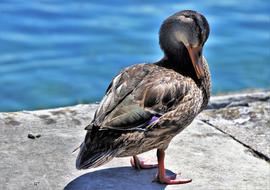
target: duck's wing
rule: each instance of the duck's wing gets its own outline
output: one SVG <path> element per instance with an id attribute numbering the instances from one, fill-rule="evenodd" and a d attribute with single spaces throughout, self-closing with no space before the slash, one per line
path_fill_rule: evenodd
<path id="1" fill-rule="evenodd" d="M 129 68 L 120 73 L 112 82 L 109 87 L 105 96 L 95 114 L 95 116 L 91 124 L 85 129 L 90 129 L 94 126 L 96 126 L 101 130 L 113 129 L 116 130 L 145 130 L 147 126 L 169 111 L 175 109 L 175 108 L 188 91 L 188 85 L 187 85 L 184 77 L 170 70 L 159 67 L 155 65 L 149 65 L 137 65 Z"/>
<path id="2" fill-rule="evenodd" d="M 104 121 L 105 118 L 117 107 L 118 107 L 125 98 L 132 93 L 132 92 L 138 85 L 143 79 L 145 76 L 149 74 L 152 70 L 151 66 L 147 64 L 139 64 L 127 68 L 125 69 L 112 80 L 107 89 L 105 95 L 100 103 L 98 108 L 95 113 L 94 118 L 91 123 L 86 129 L 91 127 L 92 126 L 101 126 Z"/>

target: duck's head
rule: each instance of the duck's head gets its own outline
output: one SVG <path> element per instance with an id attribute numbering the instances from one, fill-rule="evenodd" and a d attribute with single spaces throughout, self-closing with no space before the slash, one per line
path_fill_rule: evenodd
<path id="1" fill-rule="evenodd" d="M 207 39 L 209 34 L 209 26 L 207 21 L 205 17 L 201 14 L 197 12 L 189 10 L 184 10 L 173 15 L 166 19 L 163 23 L 160 29 L 159 37 L 160 45 L 164 52 L 167 58 L 173 57 L 181 59 L 185 56 L 189 56 L 194 69 L 198 79 L 204 78 L 203 59 L 202 54 L 203 46 Z M 187 51 L 187 55 L 183 54 Z"/>

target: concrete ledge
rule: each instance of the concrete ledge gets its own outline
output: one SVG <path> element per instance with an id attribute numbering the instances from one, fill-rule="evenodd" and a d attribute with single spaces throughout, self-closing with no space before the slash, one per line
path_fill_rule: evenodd
<path id="1" fill-rule="evenodd" d="M 270 129 L 270 90 L 250 93 L 229 95 L 213 97 L 209 105 L 209 109 L 204 111 L 188 128 L 174 139 L 167 151 L 166 163 L 168 171 L 180 172 L 184 175 L 193 179 L 192 183 L 180 186 L 168 186 L 156 184 L 151 182 L 157 170 L 134 171 L 129 165 L 129 158 L 118 158 L 103 166 L 92 170 L 79 171 L 75 169 L 75 162 L 76 154 L 71 154 L 72 150 L 79 145 L 83 138 L 85 133 L 83 129 L 92 117 L 97 105 L 84 105 L 48 110 L 15 112 L 11 113 L 0 113 L 0 189 L 14 190 L 18 189 L 65 189 L 69 190 L 94 189 L 114 189 L 121 190 L 128 189 L 132 190 L 147 189 L 188 189 L 270 189 L 270 164 L 269 159 Z M 149 156 L 155 159 L 155 152 L 151 151 L 140 156 Z"/>

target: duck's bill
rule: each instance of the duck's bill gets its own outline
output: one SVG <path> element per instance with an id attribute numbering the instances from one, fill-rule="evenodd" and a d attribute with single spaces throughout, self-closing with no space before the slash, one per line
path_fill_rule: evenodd
<path id="1" fill-rule="evenodd" d="M 205 74 L 204 71 L 203 66 L 202 49 L 201 47 L 194 47 L 188 46 L 187 48 L 194 68 L 197 76 L 199 80 L 200 79 L 203 78 Z"/>

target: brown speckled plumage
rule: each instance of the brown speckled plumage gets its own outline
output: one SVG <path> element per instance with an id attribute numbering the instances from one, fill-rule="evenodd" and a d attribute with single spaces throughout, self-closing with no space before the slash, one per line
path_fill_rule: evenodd
<path id="1" fill-rule="evenodd" d="M 195 23 L 192 30 L 198 33 L 198 41 L 194 40 L 194 44 L 198 44 L 202 46 L 208 37 L 209 29 L 207 22 L 197 15 L 197 13 L 192 11 L 182 11 L 170 17 L 164 22 L 160 32 L 160 44 L 165 53 L 165 57 L 156 63 L 150 64 L 139 64 L 126 68 L 112 80 L 101 103 L 95 114 L 93 121 L 86 127 L 87 133 L 85 139 L 80 148 L 80 152 L 77 159 L 77 168 L 81 169 L 100 166 L 114 157 L 133 156 L 154 149 L 166 149 L 172 138 L 180 132 L 191 123 L 196 116 L 206 107 L 210 96 L 210 76 L 208 66 L 206 61 L 203 57 L 202 66 L 205 76 L 202 78 L 198 78 L 191 62 L 191 59 L 186 48 L 185 44 L 179 41 L 182 37 L 175 33 L 176 39 L 170 36 L 175 32 L 189 30 L 182 27 L 174 26 L 177 19 L 181 21 L 190 17 Z M 158 118 L 154 121 L 150 122 L 152 118 Z"/>

